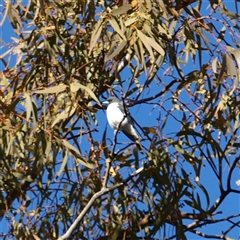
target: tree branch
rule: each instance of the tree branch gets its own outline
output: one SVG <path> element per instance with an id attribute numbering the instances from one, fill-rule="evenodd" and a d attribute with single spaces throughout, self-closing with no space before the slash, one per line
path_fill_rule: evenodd
<path id="1" fill-rule="evenodd" d="M 125 184 L 131 179 L 139 174 L 145 169 L 146 165 L 137 170 L 133 173 L 127 178 L 122 182 L 107 188 L 103 185 L 102 189 L 98 192 L 94 194 L 88 203 L 84 208 L 83 210 L 76 219 L 65 234 L 59 237 L 58 240 L 62 240 L 66 239 L 70 237 L 73 231 L 86 214 L 88 211 L 92 206 L 96 200 L 105 194 L 124 185 Z M 110 163 L 108 166 L 109 167 L 108 172 L 109 172 L 110 167 Z M 105 178 L 108 175 L 106 170 L 106 174 Z"/>

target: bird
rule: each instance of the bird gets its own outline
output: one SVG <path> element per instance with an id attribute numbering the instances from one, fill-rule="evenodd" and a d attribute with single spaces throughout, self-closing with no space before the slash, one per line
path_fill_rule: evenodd
<path id="1" fill-rule="evenodd" d="M 142 139 L 135 126 L 134 125 L 135 120 L 133 119 L 127 110 L 127 109 L 120 100 L 116 97 L 109 97 L 108 99 L 103 102 L 103 104 L 107 104 L 107 109 L 106 113 L 108 122 L 110 126 L 114 129 L 114 137 L 117 132 L 118 131 L 122 131 L 130 140 L 139 144 L 139 141 Z"/>

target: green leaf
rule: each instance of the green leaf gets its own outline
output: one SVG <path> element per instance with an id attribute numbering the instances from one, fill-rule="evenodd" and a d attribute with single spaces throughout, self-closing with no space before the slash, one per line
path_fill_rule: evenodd
<path id="1" fill-rule="evenodd" d="M 161 46 L 152 38 L 146 36 L 148 40 L 148 42 L 160 55 L 164 56 L 165 54 L 165 52 Z"/>
<path id="2" fill-rule="evenodd" d="M 221 84 L 224 78 L 224 74 L 226 70 L 226 65 L 227 67 L 226 62 L 226 54 L 223 54 L 222 59 L 222 64 L 220 72 L 218 78 L 218 84 Z"/>
<path id="3" fill-rule="evenodd" d="M 76 102 L 74 105 L 69 106 L 68 105 L 64 111 L 57 115 L 56 119 L 54 120 L 51 126 L 52 127 L 53 127 L 62 120 L 63 120 L 73 115 L 75 112 L 77 106 Z"/>
<path id="4" fill-rule="evenodd" d="M 84 161 L 80 158 L 81 156 L 80 152 L 77 150 L 79 149 L 77 149 L 66 140 L 64 139 L 62 139 L 62 143 L 67 149 L 71 150 L 79 156 L 76 156 L 78 160 L 80 163 L 81 164 L 89 168 L 93 168 L 94 167 L 90 164 Z"/>
<path id="5" fill-rule="evenodd" d="M 150 60 L 152 64 L 155 60 L 155 58 L 151 47 L 149 43 L 148 44 L 148 39 L 146 35 L 144 35 L 141 31 L 137 30 L 137 32 L 139 39 L 141 39 L 142 44 L 145 46 L 148 51 L 150 55 Z"/>
<path id="6" fill-rule="evenodd" d="M 92 98 L 94 100 L 98 103 L 99 106 L 102 106 L 100 102 L 94 93 L 91 89 L 77 82 L 73 82 L 75 83 L 71 83 L 70 88 L 72 92 L 75 92 L 79 90 L 80 89 L 82 89 L 86 91 Z"/>
<path id="7" fill-rule="evenodd" d="M 26 101 L 26 107 L 25 105 L 27 113 L 26 114 L 26 119 L 28 122 L 30 118 L 32 115 L 33 123 L 33 128 L 36 129 L 37 125 L 36 126 L 37 121 L 36 118 L 36 114 L 35 109 L 33 105 L 33 101 L 32 103 L 33 100 L 28 93 L 26 93 L 24 94 Z"/>
<path id="8" fill-rule="evenodd" d="M 5 2 L 6 4 L 5 9 L 4 13 L 5 11 L 3 18 L 2 16 L 2 21 L 0 22 L 0 26 L 2 26 L 7 16 L 10 12 L 12 7 L 11 1 L 7 1 Z"/>
<path id="9" fill-rule="evenodd" d="M 124 23 L 126 27 L 127 27 L 136 22 L 138 19 L 137 17 L 132 17 L 134 18 L 131 18 L 125 21 Z"/>
<path id="10" fill-rule="evenodd" d="M 109 19 L 109 21 L 114 30 L 122 37 L 122 39 L 126 41 L 126 38 L 123 31 L 121 30 L 117 22 L 114 18 L 110 18 L 112 19 Z"/>
<path id="11" fill-rule="evenodd" d="M 56 173 L 56 176 L 60 176 L 64 170 L 67 163 L 68 157 L 68 153 L 69 153 L 67 149 L 65 152 L 64 150 L 64 156 L 61 166 L 60 170 Z"/>
<path id="12" fill-rule="evenodd" d="M 92 51 L 95 46 L 96 42 L 98 41 L 102 31 L 103 27 L 103 18 L 100 18 L 95 26 L 93 33 L 92 32 L 89 48 L 89 55 L 90 55 Z"/>
<path id="13" fill-rule="evenodd" d="M 217 72 L 217 56 L 212 62 L 212 68 L 214 73 L 217 74 L 218 70 Z"/>
<path id="14" fill-rule="evenodd" d="M 112 12 L 111 12 L 113 16 L 117 16 L 125 13 L 129 10 L 131 9 L 131 4 L 127 4 L 127 5 L 122 6 L 116 9 L 112 10 Z"/>
<path id="15" fill-rule="evenodd" d="M 106 58 L 105 62 L 110 61 L 111 60 L 121 52 L 124 48 L 125 47 L 127 42 L 124 40 L 122 41 L 121 42 L 118 46 L 116 50 L 114 51 L 113 52 L 111 55 Z"/>
<path id="16" fill-rule="evenodd" d="M 57 86 L 51 87 L 41 90 L 36 90 L 35 93 L 40 94 L 48 94 L 59 93 L 65 91 L 68 86 L 64 84 L 60 84 Z"/>
<path id="17" fill-rule="evenodd" d="M 232 76 L 234 76 L 235 74 L 236 80 L 234 83 L 234 91 L 235 89 L 238 85 L 240 81 L 240 70 L 239 72 L 240 66 L 240 50 L 235 48 L 233 48 L 229 46 L 227 46 L 227 48 L 233 55 L 236 61 L 238 66 L 238 70 L 237 70 L 235 65 L 234 62 L 229 59 L 230 57 L 226 60 L 230 60 L 230 66 L 226 65 L 230 68 L 229 70 L 231 75 L 231 71 L 232 72 Z M 228 61 L 227 62 L 228 64 Z"/>
<path id="18" fill-rule="evenodd" d="M 237 70 L 234 62 L 232 58 L 232 57 L 227 54 L 226 57 L 226 62 L 228 70 L 229 73 L 231 77 L 236 77 L 237 75 Z"/>
<path id="19" fill-rule="evenodd" d="M 117 225 L 117 226 L 114 231 L 113 235 L 111 237 L 112 240 L 117 240 L 119 237 L 120 232 L 121 234 L 122 229 L 122 225 L 121 224 Z"/>
<path id="20" fill-rule="evenodd" d="M 165 58 L 163 57 L 165 56 L 163 56 L 159 54 L 159 55 L 156 61 L 155 62 L 155 66 L 148 77 L 147 82 L 148 80 L 148 85 L 149 85 L 156 75 L 156 74 L 160 68 Z"/>
<path id="21" fill-rule="evenodd" d="M 174 20 L 175 21 L 171 21 L 171 23 L 170 23 L 168 31 L 170 35 L 173 35 L 175 31 L 175 29 L 178 23 L 178 21 Z"/>
<path id="22" fill-rule="evenodd" d="M 147 73 L 146 62 L 145 64 L 144 54 L 144 50 L 142 42 L 139 38 L 137 42 L 138 44 L 140 55 L 140 62 L 142 63 L 143 67 L 145 73 Z M 137 49 L 137 45 L 135 42 L 134 47 L 135 45 Z"/>
<path id="23" fill-rule="evenodd" d="M 210 205 L 210 198 L 207 190 L 199 181 L 197 182 L 196 182 L 200 188 L 201 188 L 205 195 L 207 204 L 206 209 L 208 209 Z"/>

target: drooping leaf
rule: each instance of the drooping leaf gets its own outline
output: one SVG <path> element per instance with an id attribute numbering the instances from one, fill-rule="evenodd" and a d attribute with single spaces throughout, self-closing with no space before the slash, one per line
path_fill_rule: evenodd
<path id="1" fill-rule="evenodd" d="M 117 22 L 114 18 L 110 18 L 112 19 L 109 19 L 109 21 L 114 30 L 121 36 L 124 41 L 126 41 L 126 38 L 124 32 L 120 28 Z"/>
<path id="2" fill-rule="evenodd" d="M 79 83 L 75 82 L 71 84 L 70 87 L 72 92 L 75 92 L 79 90 L 79 89 L 83 89 L 84 90 L 88 93 L 91 98 L 97 102 L 100 107 L 101 105 L 101 104 L 99 100 L 97 98 L 93 91 L 89 88 Z"/>
<path id="3" fill-rule="evenodd" d="M 129 4 L 125 4 L 127 5 L 124 5 L 113 10 L 111 11 L 113 12 L 111 12 L 113 16 L 117 16 L 125 13 L 129 10 L 131 9 L 131 5 Z"/>
<path id="4" fill-rule="evenodd" d="M 35 93 L 40 94 L 48 94 L 59 93 L 65 91 L 67 89 L 67 85 L 63 84 L 60 84 L 60 85 L 44 89 L 40 90 L 36 90 Z"/>
<path id="5" fill-rule="evenodd" d="M 72 116 L 75 113 L 77 105 L 75 103 L 74 105 L 68 106 L 67 106 L 65 110 L 58 114 L 57 115 L 51 126 L 53 128 L 56 124 L 60 122 L 60 121 Z"/>
<path id="6" fill-rule="evenodd" d="M 92 51 L 95 46 L 95 45 L 99 39 L 100 36 L 102 32 L 103 26 L 103 18 L 100 18 L 96 25 L 95 26 L 94 30 L 91 36 L 90 44 L 89 49 L 89 53 L 90 55 Z"/>
<path id="7" fill-rule="evenodd" d="M 111 55 L 107 57 L 105 61 L 108 62 L 106 61 L 110 61 L 116 56 L 123 50 L 127 43 L 127 42 L 123 40 L 122 42 L 121 40 L 121 42 L 116 49 Z"/>
<path id="8" fill-rule="evenodd" d="M 59 170 L 56 174 L 57 177 L 61 175 L 65 168 L 67 163 L 68 157 L 68 150 L 66 150 L 64 156 L 61 166 Z"/>

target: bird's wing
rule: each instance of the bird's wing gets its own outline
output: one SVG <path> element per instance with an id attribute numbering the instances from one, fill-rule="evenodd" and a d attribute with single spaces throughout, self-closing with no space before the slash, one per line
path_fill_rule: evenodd
<path id="1" fill-rule="evenodd" d="M 123 114 L 128 114 L 128 111 L 126 107 L 125 108 L 122 102 L 118 102 L 118 106 L 120 110 L 121 110 Z"/>
<path id="2" fill-rule="evenodd" d="M 143 148 L 140 142 L 142 138 L 141 137 L 137 130 L 134 126 L 135 125 L 130 125 L 130 126 L 127 131 L 123 129 L 122 128 L 122 132 L 132 141 L 135 142 L 135 143 L 140 150 Z"/>
<path id="3" fill-rule="evenodd" d="M 122 130 L 122 131 L 131 141 L 135 142 L 137 140 L 135 136 L 131 134 L 130 134 L 126 131 Z"/>
<path id="4" fill-rule="evenodd" d="M 124 133 L 127 137 L 133 141 L 137 140 L 141 140 L 141 137 L 134 123 L 135 121 L 129 114 L 127 117 L 128 121 L 128 125 L 123 128 L 122 127 L 122 132 L 124 132 Z"/>
<path id="5" fill-rule="evenodd" d="M 125 125 L 121 127 L 121 131 L 132 141 L 141 140 L 141 137 L 135 126 L 135 120 L 131 117 L 130 113 L 126 107 L 125 108 L 121 102 L 119 104 L 119 108 L 122 112 L 125 116 L 126 114 L 127 121 L 124 121 L 123 123 L 127 122 L 124 124 Z"/>

